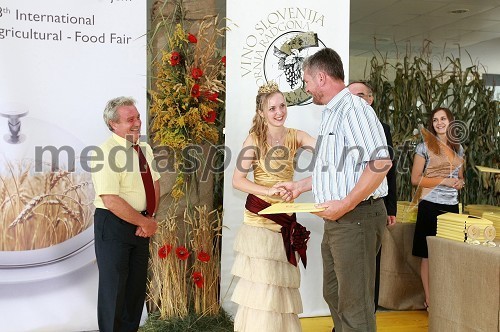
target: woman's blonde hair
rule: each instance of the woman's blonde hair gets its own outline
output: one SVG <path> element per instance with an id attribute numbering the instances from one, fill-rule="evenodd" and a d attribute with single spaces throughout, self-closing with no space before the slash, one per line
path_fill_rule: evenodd
<path id="1" fill-rule="evenodd" d="M 282 95 L 284 94 L 280 91 L 277 83 L 273 81 L 269 81 L 269 82 L 259 87 L 257 96 L 256 97 L 256 112 L 253 118 L 252 126 L 249 131 L 250 135 L 253 133 L 256 140 L 257 153 L 259 157 L 259 152 L 265 155 L 267 151 L 266 143 L 267 139 L 267 133 L 268 127 L 266 122 L 263 116 L 259 111 L 264 111 L 264 107 L 267 107 L 268 101 L 271 96 L 277 93 Z"/>

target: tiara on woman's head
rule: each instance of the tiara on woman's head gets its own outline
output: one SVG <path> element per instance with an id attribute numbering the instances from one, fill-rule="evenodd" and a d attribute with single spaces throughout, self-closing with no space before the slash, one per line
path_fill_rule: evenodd
<path id="1" fill-rule="evenodd" d="M 265 94 L 277 92 L 279 91 L 279 87 L 277 83 L 273 81 L 270 81 L 265 84 L 259 87 L 258 92 L 258 94 Z"/>

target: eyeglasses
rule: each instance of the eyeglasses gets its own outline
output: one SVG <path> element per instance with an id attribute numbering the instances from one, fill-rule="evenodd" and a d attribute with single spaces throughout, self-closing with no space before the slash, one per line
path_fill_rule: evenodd
<path id="1" fill-rule="evenodd" d="M 360 92 L 361 93 L 357 93 L 356 95 L 362 98 L 369 97 L 373 97 L 373 93 L 372 95 L 371 93 L 366 95 L 364 93 Z"/>

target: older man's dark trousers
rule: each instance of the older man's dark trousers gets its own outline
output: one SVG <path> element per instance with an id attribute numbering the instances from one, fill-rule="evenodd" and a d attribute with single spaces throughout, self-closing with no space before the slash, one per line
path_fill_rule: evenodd
<path id="1" fill-rule="evenodd" d="M 135 235 L 137 226 L 120 219 L 108 210 L 98 208 L 95 213 L 94 220 L 95 249 L 99 273 L 98 302 L 98 322 L 100 332 L 134 332 L 138 330 L 146 294 L 147 273 L 149 253 L 149 238 L 143 238 Z"/>

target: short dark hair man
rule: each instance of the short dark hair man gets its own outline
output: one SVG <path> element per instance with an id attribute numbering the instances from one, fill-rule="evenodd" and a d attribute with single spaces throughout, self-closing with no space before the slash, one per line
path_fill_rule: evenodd
<path id="1" fill-rule="evenodd" d="M 312 189 L 317 205 L 327 209 L 316 214 L 325 220 L 323 240 L 321 246 L 323 262 L 323 295 L 330 308 L 336 331 L 376 331 L 374 300 L 375 259 L 386 224 L 386 211 L 382 198 L 387 195 L 387 186 L 385 178 L 391 164 L 382 126 L 372 108 L 363 100 L 351 94 L 345 86 L 343 66 L 340 56 L 332 49 L 326 47 L 307 58 L 303 64 L 305 89 L 312 97 L 315 104 L 326 105 L 320 126 L 315 165 L 312 176 L 295 182 L 280 183 L 276 185 L 284 189 L 283 199 L 292 200 L 302 193 Z"/>

